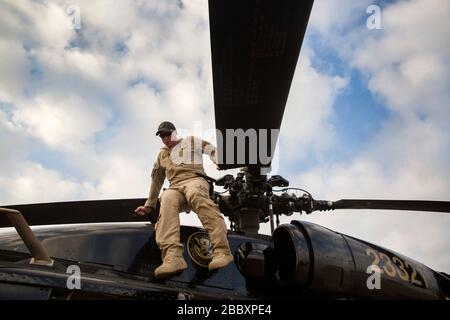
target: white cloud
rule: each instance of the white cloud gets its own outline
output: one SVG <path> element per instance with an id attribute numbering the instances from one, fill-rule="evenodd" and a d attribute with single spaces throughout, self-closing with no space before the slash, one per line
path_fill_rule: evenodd
<path id="1" fill-rule="evenodd" d="M 287 103 L 281 128 L 280 145 L 280 155 L 286 160 L 300 160 L 307 155 L 302 152 L 291 152 L 292 148 L 299 150 L 312 146 L 316 149 L 321 150 L 330 146 L 334 139 L 334 132 L 333 128 L 328 121 L 333 112 L 333 105 L 338 94 L 344 89 L 349 80 L 339 75 L 330 75 L 322 73 L 315 69 L 310 63 L 314 53 L 306 44 L 302 49 L 299 59 L 299 62 L 292 82 L 290 94 Z"/>
<path id="2" fill-rule="evenodd" d="M 346 29 L 355 25 L 361 17 L 368 17 L 366 10 L 369 5 L 374 2 L 370 0 L 362 0 L 358 1 L 346 0 L 337 1 L 329 0 L 319 0 L 314 2 L 311 16 L 309 24 L 309 28 L 320 33 L 324 36 L 331 38 L 335 37 Z"/>
<path id="3" fill-rule="evenodd" d="M 0 38 L 19 40 L 27 47 L 51 47 L 57 49 L 62 49 L 73 36 L 75 31 L 67 27 L 68 16 L 65 12 L 65 6 L 61 6 L 53 2 L 42 2 L 21 0 L 15 1 L 5 1 L 0 4 L 2 12 L 2 19 L 0 22 Z"/>
<path id="4" fill-rule="evenodd" d="M 82 191 L 82 186 L 78 183 L 63 177 L 56 171 L 46 169 L 38 164 L 28 162 L 24 162 L 17 168 L 12 177 L 5 177 L 0 176 L 0 201 L 4 204 L 12 204 L 55 201 L 63 201 L 72 200 L 73 196 Z"/>
<path id="5" fill-rule="evenodd" d="M 1 152 L 0 161 L 0 176 L 7 174 L 14 171 L 17 167 L 17 163 L 18 159 L 22 159 L 25 157 L 27 148 L 27 143 L 25 135 L 19 128 L 15 127 L 13 123 L 8 120 L 8 116 L 0 108 L 0 148 Z"/>
<path id="6" fill-rule="evenodd" d="M 31 101 L 23 101 L 13 114 L 13 120 L 18 126 L 22 126 L 33 135 L 41 139 L 51 147 L 76 151 L 80 151 L 83 147 L 83 145 L 89 143 L 93 135 L 104 128 L 109 117 L 109 112 L 106 108 L 97 107 L 85 100 L 81 100 L 76 96 L 58 97 L 41 95 L 43 96 L 37 96 Z"/>
<path id="7" fill-rule="evenodd" d="M 450 96 L 449 86 L 450 82 L 449 72 L 450 68 L 450 24 L 448 17 L 450 10 L 450 5 L 448 1 L 435 0 L 431 1 L 415 0 L 416 1 L 400 2 L 387 7 L 382 12 L 383 29 L 377 37 L 376 32 L 367 30 L 363 33 L 355 33 L 350 40 L 356 48 L 347 57 L 352 64 L 368 76 L 368 86 L 375 94 L 380 94 L 386 99 L 388 108 L 395 112 L 402 113 L 421 112 L 431 116 L 450 119 L 450 110 L 447 106 Z"/>
<path id="8" fill-rule="evenodd" d="M 0 38 L 0 57 L 3 57 L 0 60 L 0 101 L 12 101 L 14 96 L 22 94 L 23 86 L 26 77 L 28 64 L 26 54 L 19 41 Z"/>

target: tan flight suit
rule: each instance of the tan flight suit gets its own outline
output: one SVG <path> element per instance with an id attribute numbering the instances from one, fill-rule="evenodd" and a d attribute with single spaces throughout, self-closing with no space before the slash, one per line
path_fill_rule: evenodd
<path id="1" fill-rule="evenodd" d="M 227 238 L 227 229 L 224 219 L 217 206 L 209 197 L 209 185 L 206 180 L 198 176 L 196 172 L 205 174 L 202 159 L 203 153 L 208 154 L 215 164 L 216 162 L 215 147 L 208 142 L 191 136 L 179 140 L 172 148 L 165 147 L 161 148 L 151 174 L 152 180 L 148 199 L 145 204 L 146 207 L 155 207 L 161 189 L 165 178 L 169 179 L 170 185 L 161 195 L 160 215 L 155 226 L 156 241 L 162 252 L 162 260 L 175 256 L 182 256 L 183 246 L 180 242 L 180 225 L 179 212 L 192 210 L 198 215 L 203 227 L 208 231 L 213 248 L 213 255 L 220 253 L 231 254 Z"/>

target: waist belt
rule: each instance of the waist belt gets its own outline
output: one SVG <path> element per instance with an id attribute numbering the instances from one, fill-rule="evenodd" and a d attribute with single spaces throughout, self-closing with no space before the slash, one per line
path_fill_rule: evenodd
<path id="1" fill-rule="evenodd" d="M 206 180 L 209 184 L 209 196 L 211 197 L 213 196 L 214 188 L 214 184 L 216 181 L 217 180 L 213 178 L 208 176 L 201 173 L 197 173 L 197 171 L 195 174 L 200 177 L 201 177 Z"/>
<path id="2" fill-rule="evenodd" d="M 205 179 L 206 180 L 211 183 L 215 183 L 216 181 L 217 180 L 213 178 L 203 174 L 199 173 L 195 173 L 196 175 L 201 177 Z"/>

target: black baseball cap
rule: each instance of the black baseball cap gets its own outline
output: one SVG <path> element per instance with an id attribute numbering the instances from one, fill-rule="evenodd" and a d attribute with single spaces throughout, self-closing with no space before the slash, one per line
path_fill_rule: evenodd
<path id="1" fill-rule="evenodd" d="M 159 125 L 158 130 L 156 133 L 156 135 L 160 135 L 162 133 L 170 133 L 176 130 L 174 124 L 168 121 L 164 121 Z"/>

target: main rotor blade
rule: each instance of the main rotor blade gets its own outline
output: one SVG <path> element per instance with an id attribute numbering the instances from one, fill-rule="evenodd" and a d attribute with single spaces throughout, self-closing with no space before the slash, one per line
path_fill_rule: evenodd
<path id="1" fill-rule="evenodd" d="M 221 132 L 223 137 L 218 136 L 217 144 L 220 169 L 227 169 L 252 164 L 270 166 L 290 87 L 313 3 L 313 0 L 244 0 L 209 0 L 209 7 L 214 96 L 216 128 Z M 248 138 L 245 144 L 245 156 L 237 154 L 238 149 L 233 134 L 235 129 L 242 129 L 256 139 Z M 275 129 L 273 141 L 271 139 L 272 132 L 260 133 L 259 129 Z M 264 162 L 259 158 L 259 148 L 266 148 L 262 151 Z M 227 137 L 225 129 L 232 129 L 231 136 Z"/>
<path id="2" fill-rule="evenodd" d="M 330 209 L 372 209 L 395 210 L 427 211 L 438 212 L 450 212 L 450 202 L 446 201 L 434 201 L 412 200 L 383 200 L 361 199 L 344 199 L 333 202 Z"/>
<path id="3" fill-rule="evenodd" d="M 148 217 L 140 217 L 132 216 L 134 209 L 144 203 L 145 199 L 137 198 L 139 199 L 98 200 L 88 201 L 61 202 L 18 205 L 4 207 L 21 211 L 29 225 L 44 225 L 63 224 L 86 223 L 124 222 L 148 221 Z M 0 215 L 0 227 L 11 227 L 9 221 L 5 215 Z"/>

